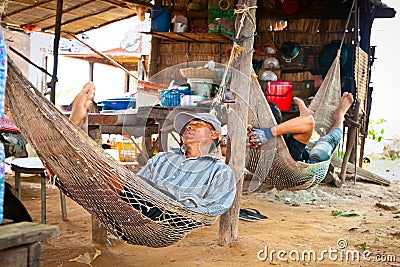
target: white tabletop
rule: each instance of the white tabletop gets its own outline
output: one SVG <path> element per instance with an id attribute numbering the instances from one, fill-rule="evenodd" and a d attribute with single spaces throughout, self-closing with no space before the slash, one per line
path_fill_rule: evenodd
<path id="1" fill-rule="evenodd" d="M 44 169 L 44 166 L 42 162 L 39 157 L 29 157 L 25 158 L 18 158 L 14 159 L 11 161 L 11 165 L 12 165 L 23 168 L 42 169 Z"/>

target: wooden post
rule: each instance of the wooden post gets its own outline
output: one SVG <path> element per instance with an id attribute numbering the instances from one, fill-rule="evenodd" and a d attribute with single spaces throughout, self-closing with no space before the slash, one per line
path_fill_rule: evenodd
<path id="1" fill-rule="evenodd" d="M 92 229 L 92 242 L 105 246 L 107 243 L 107 232 L 105 228 L 92 216 L 91 215 Z M 88 117 L 87 117 L 84 122 L 81 126 L 81 128 L 87 132 L 89 136 L 99 144 L 101 145 L 102 141 L 101 138 L 101 133 L 100 126 L 88 126 Z"/>
<path id="2" fill-rule="evenodd" d="M 239 215 L 240 203 L 244 177 L 243 172 L 245 165 L 246 134 L 247 132 L 246 128 L 248 121 L 248 100 L 250 88 L 250 78 L 252 67 L 252 52 L 254 40 L 253 36 L 255 27 L 248 17 L 244 20 L 244 24 L 236 38 L 243 38 L 243 42 L 241 43 L 242 51 L 238 56 L 237 62 L 241 62 L 237 69 L 242 72 L 242 75 L 233 74 L 231 84 L 231 89 L 236 92 L 240 93 L 240 97 L 234 94 L 232 96 L 236 102 L 231 105 L 232 111 L 228 113 L 228 134 L 231 139 L 231 150 L 236 152 L 229 155 L 231 156 L 229 165 L 234 172 L 237 180 L 237 189 L 235 199 L 231 208 L 224 214 L 220 217 L 219 238 L 219 245 L 228 246 L 234 242 L 237 238 L 238 233 Z M 238 1 L 238 8 L 254 7 L 257 2 L 256 0 Z M 248 16 L 244 13 L 238 13 L 236 20 L 236 29 L 237 33 L 242 16 Z M 253 17 L 255 23 L 255 18 L 256 8 L 249 9 L 249 14 Z M 244 79 L 242 78 L 248 76 Z"/>
<path id="3" fill-rule="evenodd" d="M 347 137 L 345 154 L 343 160 L 340 174 L 340 178 L 344 184 L 346 177 L 346 172 L 347 166 L 352 150 L 354 146 L 356 137 L 358 132 L 357 128 L 358 127 L 353 125 L 349 127 L 349 129 Z M 354 113 L 352 119 L 353 121 L 357 122 L 358 120 L 358 116 L 360 105 L 360 101 L 356 101 Z"/>

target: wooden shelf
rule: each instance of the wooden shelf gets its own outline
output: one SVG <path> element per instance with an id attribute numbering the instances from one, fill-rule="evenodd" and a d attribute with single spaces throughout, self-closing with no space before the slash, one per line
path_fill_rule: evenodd
<path id="1" fill-rule="evenodd" d="M 153 37 L 162 39 L 167 41 L 174 42 L 197 42 L 228 43 L 231 41 L 231 37 L 229 34 L 223 33 L 198 33 L 184 32 L 180 33 L 176 32 L 154 32 L 150 33 L 145 33 L 147 34 L 151 34 Z"/>

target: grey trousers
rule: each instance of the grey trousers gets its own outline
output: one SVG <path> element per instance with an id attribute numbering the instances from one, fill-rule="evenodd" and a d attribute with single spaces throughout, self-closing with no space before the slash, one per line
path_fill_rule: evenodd
<path id="1" fill-rule="evenodd" d="M 312 163 L 316 163 L 324 161 L 330 159 L 331 156 L 333 152 L 336 148 L 342 138 L 343 134 L 342 130 L 339 128 L 332 128 L 327 134 L 319 139 L 318 140 L 310 151 L 310 157 L 309 162 Z"/>

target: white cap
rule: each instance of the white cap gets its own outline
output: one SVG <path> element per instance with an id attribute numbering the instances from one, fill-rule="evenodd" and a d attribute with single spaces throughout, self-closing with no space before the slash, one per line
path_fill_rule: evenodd
<path id="1" fill-rule="evenodd" d="M 185 127 L 192 119 L 199 119 L 206 122 L 211 124 L 214 128 L 215 130 L 219 131 L 219 137 L 221 134 L 221 124 L 219 120 L 218 120 L 216 116 L 210 113 L 198 113 L 192 114 L 184 112 L 183 112 L 176 114 L 174 121 L 174 127 L 176 131 L 180 134 L 182 134 Z"/>

